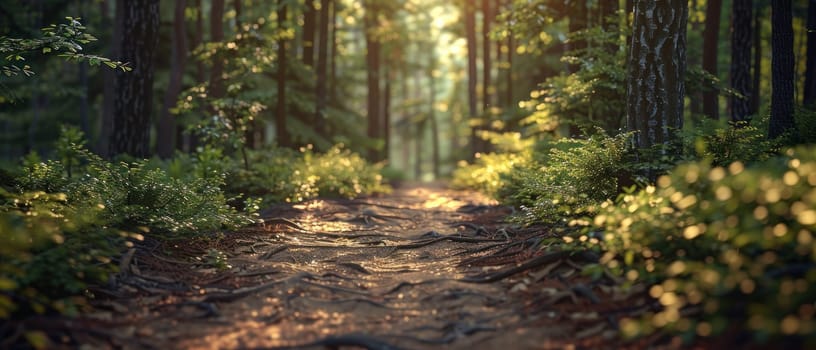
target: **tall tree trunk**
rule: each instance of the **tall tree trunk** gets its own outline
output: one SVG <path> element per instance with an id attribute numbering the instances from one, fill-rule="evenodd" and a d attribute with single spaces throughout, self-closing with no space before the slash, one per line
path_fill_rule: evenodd
<path id="1" fill-rule="evenodd" d="M 327 70 L 329 23 L 330 0 L 321 0 L 318 52 L 317 72 L 315 122 L 316 133 L 324 137 L 328 137 L 325 112 L 328 97 L 327 94 Z"/>
<path id="2" fill-rule="evenodd" d="M 158 125 L 157 134 L 157 155 L 164 159 L 172 157 L 175 148 L 176 124 L 175 118 L 171 113 L 171 109 L 175 107 L 179 95 L 182 87 L 182 80 L 186 64 L 186 57 L 188 50 L 186 43 L 186 25 L 185 20 L 186 0 L 177 0 L 175 3 L 173 26 L 171 54 L 171 62 L 169 83 L 164 98 L 164 104 Z"/>
<path id="3" fill-rule="evenodd" d="M 413 138 L 414 146 L 414 180 L 421 180 L 422 174 L 423 150 L 425 127 L 425 119 L 423 118 L 414 124 L 414 130 L 415 134 Z M 421 73 L 418 69 L 414 76 L 414 100 L 420 101 L 422 97 Z M 421 114 L 421 107 L 417 105 L 413 108 L 415 116 Z"/>
<path id="4" fill-rule="evenodd" d="M 277 99 L 275 123 L 276 131 L 276 140 L 279 147 L 292 147 L 290 136 L 287 129 L 286 87 L 287 63 L 287 40 L 282 37 L 278 41 L 277 60 Z M 278 29 L 280 33 L 286 25 L 287 11 L 286 0 L 278 0 L 277 17 Z"/>
<path id="5" fill-rule="evenodd" d="M 408 102 L 411 98 L 409 86 L 410 77 L 406 65 L 402 65 L 400 68 L 401 79 L 400 80 L 401 88 L 400 86 L 401 94 L 402 112 L 400 125 L 402 126 L 399 130 L 401 149 L 402 168 L 407 172 L 411 168 L 410 163 L 410 154 L 411 126 L 409 121 L 411 118 L 412 109 L 409 108 Z"/>
<path id="6" fill-rule="evenodd" d="M 616 32 L 617 30 L 619 19 L 616 14 L 619 9 L 619 1 L 599 1 L 598 4 L 601 27 L 607 32 Z M 619 44 L 613 43 L 609 43 L 607 46 L 607 52 L 613 53 L 617 52 L 620 48 Z"/>
<path id="7" fill-rule="evenodd" d="M 88 71 L 87 73 L 88 63 L 86 62 L 78 62 L 78 80 L 81 91 L 80 98 L 80 108 L 79 112 L 80 116 L 80 125 L 81 129 L 86 136 L 90 136 L 90 119 L 89 115 L 90 111 L 89 101 L 88 96 L 89 92 Z M 78 2 L 79 10 L 81 18 L 85 19 L 87 17 L 86 4 L 86 0 L 79 0 Z"/>
<path id="8" fill-rule="evenodd" d="M 803 98 L 803 105 L 809 108 L 816 108 L 816 0 L 810 0 L 808 7 L 807 30 L 807 49 L 806 68 Z"/>
<path id="9" fill-rule="evenodd" d="M 312 67 L 314 63 L 314 56 L 315 34 L 317 12 L 315 8 L 313 0 L 305 0 L 305 10 L 303 16 L 303 32 L 302 43 L 303 47 L 302 54 L 302 62 L 306 65 Z"/>
<path id="10" fill-rule="evenodd" d="M 434 74 L 436 63 L 435 53 L 431 52 L 431 62 L 429 66 L 429 72 L 428 76 L 429 80 L 429 111 L 428 118 L 430 122 L 432 145 L 432 166 L 434 179 L 440 179 L 440 137 L 437 117 L 435 112 L 436 98 L 436 80 Z M 489 56 L 489 51 L 486 51 L 486 57 Z"/>
<path id="11" fill-rule="evenodd" d="M 97 153 L 101 156 L 106 158 L 109 157 L 109 144 L 113 131 L 112 127 L 114 110 L 115 90 L 115 70 L 107 69 L 102 69 L 103 87 L 104 85 L 100 132 L 97 144 Z M 118 40 L 121 38 L 120 27 L 114 22 L 122 6 L 116 6 L 114 17 L 112 42 L 108 50 L 109 57 L 116 58 L 120 56 L 118 52 L 119 46 Z M 111 26 L 110 5 L 110 1 L 106 0 L 100 3 L 100 8 L 103 18 L 102 24 Z"/>
<path id="12" fill-rule="evenodd" d="M 588 13 L 586 0 L 572 0 L 570 7 L 569 30 L 571 34 L 587 29 L 587 15 Z M 579 50 L 586 47 L 586 41 L 574 38 L 570 38 L 568 46 L 569 51 Z M 576 65 L 570 65 L 569 69 L 572 74 L 580 68 Z"/>
<path id="13" fill-rule="evenodd" d="M 477 153 L 481 151 L 481 141 L 478 134 L 479 125 L 481 123 L 478 117 L 477 106 L 477 67 L 476 63 L 477 57 L 477 51 L 475 9 L 471 1 L 465 1 L 464 6 L 465 26 L 468 61 L 468 112 L 471 123 L 470 146 L 472 153 Z"/>
<path id="14" fill-rule="evenodd" d="M 391 119 L 392 87 L 391 83 L 394 78 L 394 68 L 389 64 L 385 64 L 385 75 L 384 97 L 382 113 L 383 117 L 383 135 L 384 147 L 382 152 L 383 156 L 383 159 L 390 159 L 391 155 L 390 153 L 391 149 Z"/>
<path id="15" fill-rule="evenodd" d="M 378 27 L 378 14 L 376 1 L 366 1 L 364 6 L 365 8 L 365 17 L 364 21 L 366 48 L 367 82 L 368 91 L 367 102 L 367 116 L 368 120 L 367 131 L 367 136 L 372 139 L 379 140 L 382 138 L 382 126 L 380 110 L 380 52 L 381 46 L 379 39 L 376 35 L 376 31 Z M 374 148 L 369 149 L 369 160 L 377 162 L 383 159 L 381 151 Z"/>
<path id="16" fill-rule="evenodd" d="M 337 1 L 331 1 L 331 44 L 330 67 L 329 92 L 330 100 L 333 102 L 337 101 L 337 51 L 338 45 L 337 34 L 338 28 L 337 13 L 338 9 L 337 8 L 339 4 Z"/>
<path id="17" fill-rule="evenodd" d="M 761 21 L 764 15 L 763 6 L 758 6 L 755 11 L 753 23 L 754 32 L 753 35 L 753 45 L 754 49 L 752 79 L 751 110 L 750 114 L 755 115 L 759 113 L 761 101 L 761 83 L 763 50 L 762 39 Z"/>
<path id="18" fill-rule="evenodd" d="M 201 0 L 195 0 L 196 13 L 195 34 L 193 38 L 194 42 L 191 46 L 190 50 L 195 50 L 204 44 L 204 19 L 203 15 L 204 11 L 204 7 Z M 192 133 L 184 133 L 186 139 L 182 149 L 185 149 L 190 152 L 195 151 L 199 143 L 199 135 Z M 196 82 L 198 85 L 202 85 L 206 82 L 207 76 L 204 63 L 202 59 L 198 58 L 196 61 Z M 201 117 L 205 116 L 207 112 L 203 106 L 199 108 L 199 114 Z"/>
<path id="19" fill-rule="evenodd" d="M 223 98 L 225 94 L 223 78 L 224 64 L 224 57 L 219 53 L 212 56 L 212 67 L 210 71 L 210 80 L 209 97 L 213 99 Z M 215 43 L 221 43 L 224 39 L 223 19 L 225 7 L 224 0 L 212 0 L 210 16 L 210 42 Z"/>
<path id="20" fill-rule="evenodd" d="M 793 114 L 794 100 L 794 61 L 792 15 L 792 0 L 773 0 L 772 5 L 772 14 L 771 18 L 772 26 L 772 90 L 771 115 L 769 129 L 769 138 L 775 138 L 795 129 Z"/>
<path id="21" fill-rule="evenodd" d="M 483 117 L 487 118 L 492 103 L 491 84 L 492 69 L 491 48 L 491 39 L 490 37 L 491 25 L 494 18 L 493 12 L 491 6 L 491 0 L 482 0 L 483 23 L 482 28 L 482 35 L 483 55 L 482 59 L 483 65 L 483 72 L 482 77 L 483 81 L 482 88 L 482 107 Z"/>
<path id="22" fill-rule="evenodd" d="M 252 149 L 257 149 L 263 146 L 264 140 L 264 128 L 262 127 L 263 123 L 258 120 L 257 116 L 253 116 L 246 121 L 247 124 L 244 136 L 245 147 Z M 234 21 L 235 25 L 234 30 L 235 34 L 241 34 L 244 30 L 242 21 L 243 11 L 243 7 L 242 0 L 233 0 L 232 3 L 233 9 L 235 13 Z M 242 148 L 242 154 L 246 153 Z"/>
<path id="23" fill-rule="evenodd" d="M 722 4 L 722 0 L 708 0 L 706 11 L 706 19 L 704 32 L 703 55 L 703 69 L 714 76 L 718 76 L 718 70 L 717 66 L 718 60 L 718 47 L 721 12 Z M 703 91 L 703 113 L 714 120 L 719 118 L 718 91 Z"/>
<path id="24" fill-rule="evenodd" d="M 686 28 L 688 16 L 687 0 L 668 0 L 664 1 L 636 0 L 634 17 L 633 38 L 628 65 L 629 72 L 627 106 L 627 122 L 628 130 L 637 132 L 634 139 L 636 148 L 647 149 L 656 145 L 673 145 L 676 141 L 676 131 L 680 130 L 683 124 L 684 80 L 686 65 Z"/>
<path id="25" fill-rule="evenodd" d="M 508 30 L 507 41 L 507 49 L 506 56 L 507 64 L 505 80 L 506 88 L 505 86 L 506 101 L 505 108 L 514 108 L 515 100 L 514 102 L 513 75 L 513 61 L 515 50 L 514 33 L 512 28 Z M 508 26 L 512 24 L 513 20 L 512 16 L 513 12 L 513 4 L 512 0 L 506 0 L 507 11 L 509 11 L 511 17 L 508 18 L 506 23 Z"/>
<path id="26" fill-rule="evenodd" d="M 242 3 L 243 0 L 233 0 L 233 8 L 235 12 L 235 33 L 239 33 L 243 30 L 242 21 L 243 8 Z"/>
<path id="27" fill-rule="evenodd" d="M 750 72 L 751 64 L 752 27 L 752 0 L 733 0 L 732 5 L 731 72 L 731 88 L 736 92 L 742 95 L 742 97 L 731 97 L 731 121 L 745 121 L 751 114 L 750 102 L 751 100 L 751 76 Z"/>
<path id="28" fill-rule="evenodd" d="M 132 72 L 117 71 L 115 81 L 114 116 L 112 126 L 113 133 L 109 142 L 109 155 L 129 154 L 136 157 L 149 157 L 149 147 L 151 124 L 150 114 L 152 105 L 152 89 L 154 72 L 153 59 L 159 36 L 159 0 L 124 0 L 117 3 L 122 11 L 117 11 L 117 24 L 120 28 L 119 48 L 120 54 L 119 60 L 131 63 Z"/>
<path id="29" fill-rule="evenodd" d="M 422 157 L 423 151 L 423 144 L 426 125 L 426 119 L 423 119 L 416 124 L 416 136 L 414 141 L 415 151 L 414 176 L 416 180 L 422 180 L 422 165 L 423 161 Z"/>
<path id="30" fill-rule="evenodd" d="M 690 112 L 695 119 L 703 113 L 702 105 L 703 93 L 701 89 L 693 89 L 695 90 L 688 93 Z M 687 65 L 694 67 L 702 66 L 701 54 L 688 54 Z M 690 18 L 691 33 L 701 33 L 701 21 L 698 19 L 694 19 Z M 698 9 L 699 0 L 691 0 L 689 7 L 695 11 Z"/>

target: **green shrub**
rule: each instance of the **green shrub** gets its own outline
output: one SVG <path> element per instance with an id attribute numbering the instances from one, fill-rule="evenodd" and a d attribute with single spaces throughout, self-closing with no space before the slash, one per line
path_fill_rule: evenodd
<path id="1" fill-rule="evenodd" d="M 109 163 L 82 147 L 82 134 L 65 130 L 56 147 L 60 159 L 43 162 L 33 155 L 27 156 L 24 162 L 21 176 L 9 182 L 14 184 L 16 193 L 0 188 L 0 317 L 5 318 L 13 314 L 50 311 L 71 312 L 81 303 L 81 295 L 88 283 L 103 282 L 116 267 L 109 262 L 134 240 L 143 236 L 126 232 L 143 232 L 159 238 L 173 238 L 202 236 L 224 228 L 235 228 L 255 222 L 254 211 L 258 209 L 257 201 L 248 200 L 242 212 L 227 204 L 230 199 L 223 193 L 224 175 L 207 162 L 199 160 L 197 170 L 182 178 L 171 177 L 162 169 L 150 167 L 147 161 Z"/>
<path id="2" fill-rule="evenodd" d="M 702 160 L 707 158 L 714 166 L 726 166 L 735 161 L 746 163 L 765 160 L 778 154 L 782 145 L 782 140 L 767 140 L 767 133 L 768 117 L 758 118 L 750 122 L 726 123 L 717 120 L 705 119 L 699 125 L 684 133 L 683 137 L 687 154 L 693 155 L 694 159 Z"/>
<path id="3" fill-rule="evenodd" d="M 92 206 L 100 204 L 104 206 L 103 216 L 107 224 L 126 229 L 149 227 L 154 235 L 169 237 L 199 235 L 224 228 L 232 229 L 255 222 L 251 212 L 242 213 L 227 204 L 228 200 L 221 188 L 224 184 L 224 175 L 212 170 L 194 172 L 194 176 L 184 179 L 170 177 L 164 170 L 148 167 L 146 161 L 111 163 L 75 144 L 72 155 L 85 164 L 77 170 L 83 174 L 70 180 L 65 173 L 62 178 L 39 177 L 37 172 L 28 172 L 21 183 L 49 184 L 63 182 L 58 188 L 26 186 L 23 190 L 40 190 L 65 193 L 71 206 Z M 61 168 L 61 161 L 40 164 L 32 169 L 50 168 L 49 164 L 54 164 L 53 168 Z M 52 177 L 56 171 L 41 172 Z"/>
<path id="4" fill-rule="evenodd" d="M 728 327 L 752 331 L 758 340 L 779 336 L 804 336 L 811 342 L 816 341 L 816 324 L 814 320 L 816 293 L 816 245 L 814 239 L 816 218 L 816 147 L 789 150 L 785 156 L 765 160 L 747 168 L 740 162 L 732 162 L 727 168 L 711 166 L 706 160 L 680 166 L 658 180 L 656 186 L 622 196 L 616 204 L 604 203 L 595 217 L 587 220 L 591 225 L 576 241 L 603 254 L 601 264 L 626 278 L 631 283 L 643 282 L 650 285 L 649 294 L 663 305 L 662 311 L 647 314 L 641 319 L 622 322 L 622 331 L 630 337 L 659 329 L 682 335 L 687 339 L 721 333 Z"/>
<path id="5" fill-rule="evenodd" d="M 295 171 L 301 171 L 302 176 L 314 179 L 318 196 L 337 196 L 347 198 L 353 198 L 365 194 L 387 192 L 388 188 L 382 184 L 383 177 L 380 173 L 383 165 L 371 165 L 358 154 L 343 148 L 343 144 L 333 147 L 323 154 L 313 153 L 310 148 L 303 152 L 303 168 Z"/>
<path id="6" fill-rule="evenodd" d="M 795 122 L 799 133 L 799 137 L 798 141 L 805 144 L 812 144 L 816 143 L 816 109 L 800 108 L 794 112 Z"/>
<path id="7" fill-rule="evenodd" d="M 623 134 L 611 138 L 602 133 L 585 140 L 575 139 L 563 139 L 543 149 L 549 149 L 547 157 L 536 156 L 543 161 L 538 165 L 516 168 L 504 176 L 505 186 L 498 190 L 498 196 L 502 202 L 518 206 L 522 209 L 522 214 L 517 218 L 524 223 L 550 223 L 565 222 L 571 217 L 587 214 L 590 206 L 616 196 L 618 188 L 618 179 L 623 169 L 622 165 L 627 154 L 626 145 L 629 134 Z"/>
<path id="8" fill-rule="evenodd" d="M 314 153 L 310 147 L 304 147 L 300 152 L 283 148 L 272 148 L 248 153 L 250 170 L 240 169 L 229 176 L 227 183 L 231 192 L 260 196 L 271 202 L 299 202 L 320 196 L 353 198 L 362 195 L 386 192 L 390 190 L 383 182 L 383 178 L 380 172 L 383 166 L 370 164 L 357 154 L 343 148 L 342 144 L 333 147 L 325 153 Z"/>
<path id="9" fill-rule="evenodd" d="M 458 168 L 453 172 L 452 187 L 460 189 L 474 189 L 491 196 L 496 196 L 499 190 L 506 186 L 502 176 L 510 173 L 515 167 L 524 165 L 530 161 L 530 152 L 522 152 L 520 153 L 496 153 L 482 154 L 471 165 L 464 162 L 460 163 Z"/>
<path id="10" fill-rule="evenodd" d="M 115 268 L 109 260 L 125 247 L 125 238 L 137 239 L 141 236 L 123 232 L 107 226 L 102 214 L 103 206 L 71 206 L 64 194 L 50 194 L 42 192 L 29 192 L 14 194 L 0 189 L 0 318 L 6 318 L 17 312 L 34 312 L 41 313 L 51 310 L 72 314 L 76 305 L 81 304 L 81 294 L 89 282 L 104 281 Z"/>

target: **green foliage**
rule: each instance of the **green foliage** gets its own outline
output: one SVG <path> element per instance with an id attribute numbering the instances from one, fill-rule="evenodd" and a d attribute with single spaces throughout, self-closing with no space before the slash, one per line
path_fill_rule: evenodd
<path id="1" fill-rule="evenodd" d="M 70 204 L 80 206 L 103 205 L 105 209 L 103 213 L 107 223 L 122 228 L 151 227 L 155 234 L 172 235 L 196 235 L 223 228 L 233 228 L 252 223 L 251 217 L 241 213 L 226 204 L 228 200 L 222 190 L 225 175 L 204 158 L 192 175 L 185 178 L 173 178 L 161 169 L 151 169 L 146 161 L 110 163 L 76 144 L 68 146 L 57 146 L 58 150 L 64 148 L 62 156 L 74 163 L 85 162 L 84 166 L 78 169 L 84 175 L 70 179 L 64 163 L 60 161 L 50 161 L 25 165 L 25 175 L 17 180 L 22 191 L 41 191 L 67 194 Z"/>
<path id="2" fill-rule="evenodd" d="M 43 312 L 51 310 L 70 313 L 81 299 L 76 297 L 91 283 L 102 282 L 115 268 L 109 261 L 134 239 L 141 239 L 143 235 L 126 232 L 141 232 L 159 238 L 170 238 L 202 236 L 220 229 L 232 229 L 255 222 L 258 201 L 247 199 L 242 213 L 231 205 L 223 190 L 225 176 L 216 151 L 210 150 L 201 153 L 201 157 L 192 162 L 194 169 L 182 177 L 173 177 L 146 161 L 110 163 L 85 149 L 82 134 L 75 129 L 65 128 L 55 147 L 59 160 L 40 161 L 34 154 L 25 158 L 21 177 L 11 181 L 16 185 L 17 193 L 0 189 L 0 317 L 8 317 L 14 312 Z"/>
<path id="3" fill-rule="evenodd" d="M 553 223 L 564 222 L 571 217 L 587 214 L 591 209 L 592 205 L 617 196 L 618 178 L 623 170 L 624 159 L 627 155 L 626 146 L 630 133 L 611 137 L 601 134 L 585 140 L 575 139 L 564 139 L 543 147 L 550 150 L 537 162 L 517 169 L 505 176 L 506 186 L 498 190 L 498 197 L 503 202 L 521 207 L 522 212 L 518 219 L 525 223 Z"/>
<path id="4" fill-rule="evenodd" d="M 748 163 L 765 160 L 779 153 L 782 144 L 782 140 L 767 140 L 767 127 L 768 117 L 756 119 L 750 122 L 743 122 L 723 124 L 721 121 L 708 119 L 701 120 L 700 125 L 691 129 L 682 136 L 687 149 L 686 153 L 693 154 L 696 159 L 706 159 L 711 161 L 712 165 L 719 166 L 726 166 L 735 161 L 740 161 Z"/>
<path id="5" fill-rule="evenodd" d="M 453 172 L 451 186 L 455 188 L 464 189 L 474 189 L 491 196 L 496 196 L 499 190 L 507 185 L 503 176 L 510 174 L 516 166 L 522 166 L 530 162 L 530 152 L 523 152 L 521 153 L 492 153 L 479 155 L 473 164 L 468 164 L 464 162 L 460 163 L 458 168 Z"/>
<path id="6" fill-rule="evenodd" d="M 626 51 L 618 48 L 622 45 L 623 32 L 609 31 L 597 26 L 581 32 L 570 34 L 570 40 L 584 40 L 588 47 L 570 53 L 561 60 L 567 63 L 579 66 L 575 73 L 553 77 L 541 84 L 542 89 L 538 93 L 542 98 L 536 113 L 547 113 L 569 123 L 580 126 L 602 126 L 607 132 L 614 133 L 622 127 L 625 115 L 626 66 L 619 63 L 625 61 Z"/>
<path id="7" fill-rule="evenodd" d="M 262 196 L 267 200 L 273 202 L 299 202 L 320 196 L 325 197 L 340 196 L 338 197 L 352 198 L 363 195 L 390 191 L 383 183 L 383 178 L 380 172 L 383 166 L 370 164 L 357 154 L 343 148 L 342 144 L 333 147 L 325 153 L 315 153 L 311 147 L 304 147 L 298 152 L 289 149 L 275 148 L 259 151 L 249 151 L 251 165 L 250 170 L 238 170 L 234 176 L 230 176 L 228 183 L 231 191 L 247 193 L 254 196 Z"/>
<path id="8" fill-rule="evenodd" d="M 784 156 L 765 160 L 748 167 L 740 162 L 732 162 L 727 168 L 712 166 L 709 161 L 695 162 L 680 166 L 658 180 L 657 185 L 623 196 L 615 203 L 604 203 L 583 235 L 576 242 L 603 253 L 601 264 L 633 283 L 643 282 L 651 286 L 648 293 L 663 306 L 662 310 L 622 323 L 622 330 L 628 337 L 663 330 L 682 335 L 687 339 L 721 333 L 729 327 L 750 330 L 757 340 L 766 340 L 770 337 L 799 335 L 816 342 L 816 328 L 812 303 L 816 298 L 816 247 L 814 240 L 816 224 L 816 147 L 788 150 Z"/>
<path id="9" fill-rule="evenodd" d="M 812 144 L 816 143 L 816 109 L 800 108 L 794 112 L 795 122 L 799 133 L 799 137 L 798 141 L 805 144 Z"/>
<path id="10" fill-rule="evenodd" d="M 105 64 L 110 67 L 127 71 L 131 70 L 125 63 L 98 56 L 82 54 L 82 45 L 96 41 L 96 37 L 84 32 L 86 28 L 79 22 L 79 18 L 66 17 L 68 24 L 52 24 L 42 29 L 42 37 L 31 39 L 8 38 L 4 36 L 0 37 L 0 54 L 3 61 L 0 70 L 5 77 L 15 76 L 21 73 L 27 76 L 35 74 L 28 65 L 19 66 L 16 62 L 25 61 L 25 55 L 32 53 L 47 54 L 57 53 L 61 57 L 72 60 L 84 60 L 93 65 Z"/>
<path id="11" fill-rule="evenodd" d="M 140 236 L 119 231 L 106 225 L 102 206 L 80 206 L 70 205 L 65 194 L 51 194 L 43 192 L 26 192 L 15 194 L 0 189 L 0 318 L 8 318 L 15 312 L 32 312 L 41 313 L 52 310 L 65 313 L 74 313 L 76 305 L 82 304 L 82 298 L 77 297 L 85 288 L 87 283 L 104 281 L 109 273 L 116 270 L 110 259 L 124 246 L 126 238 L 140 238 Z"/>

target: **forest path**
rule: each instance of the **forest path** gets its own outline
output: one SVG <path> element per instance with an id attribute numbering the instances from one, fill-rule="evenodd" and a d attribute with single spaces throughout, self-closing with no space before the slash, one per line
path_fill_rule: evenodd
<path id="1" fill-rule="evenodd" d="M 375 349 L 492 349 L 561 348 L 572 345 L 596 348 L 616 343 L 615 326 L 623 312 L 617 299 L 629 298 L 610 286 L 590 282 L 578 272 L 583 261 L 564 252 L 541 250 L 539 242 L 555 236 L 541 228 L 520 228 L 501 222 L 510 211 L 473 192 L 451 191 L 437 185 L 399 187 L 392 194 L 355 200 L 314 200 L 296 205 L 277 206 L 264 212 L 267 223 L 205 242 L 150 243 L 122 261 L 126 271 L 108 286 L 109 298 L 94 302 L 94 311 L 73 322 L 72 337 L 79 342 L 105 347 L 210 349 L 329 348 L 345 346 Z"/>

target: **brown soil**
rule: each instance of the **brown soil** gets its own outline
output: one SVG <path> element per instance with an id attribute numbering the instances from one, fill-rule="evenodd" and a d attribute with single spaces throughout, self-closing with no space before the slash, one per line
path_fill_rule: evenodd
<path id="1" fill-rule="evenodd" d="M 32 321 L 52 334 L 61 334 L 66 347 L 113 348 L 255 349 L 282 348 L 457 349 L 638 348 L 652 344 L 655 338 L 627 344 L 618 339 L 616 328 L 621 318 L 653 307 L 638 289 L 623 291 L 612 277 L 590 278 L 582 276 L 579 268 L 597 257 L 547 249 L 548 242 L 560 239 L 546 228 L 521 228 L 502 222 L 512 209 L 498 206 L 475 193 L 454 191 L 426 185 L 401 187 L 391 195 L 354 200 L 316 200 L 296 205 L 274 207 L 263 213 L 267 223 L 206 241 L 167 243 L 147 242 L 122 259 L 123 272 L 105 288 L 94 289 L 93 309 L 78 319 Z M 226 261 L 219 265 L 216 252 L 224 252 Z"/>

